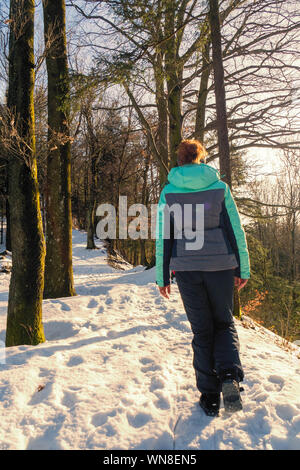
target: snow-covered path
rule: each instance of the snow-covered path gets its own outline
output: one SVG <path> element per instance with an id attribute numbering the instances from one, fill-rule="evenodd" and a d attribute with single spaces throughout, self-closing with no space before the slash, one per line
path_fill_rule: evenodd
<path id="1" fill-rule="evenodd" d="M 219 418 L 209 418 L 200 410 L 192 365 L 191 333 L 176 286 L 172 285 L 172 294 L 169 302 L 159 296 L 154 280 L 154 269 L 146 271 L 141 267 L 117 270 L 107 265 L 105 250 L 100 242 L 96 251 L 85 251 L 85 232 L 73 231 L 74 270 L 77 297 L 44 301 L 43 317 L 47 342 L 38 346 L 20 346 L 6 349 L 6 364 L 0 364 L 0 449 L 152 449 L 168 450 L 177 449 L 300 449 L 300 349 L 295 347 L 287 351 L 278 345 L 280 339 L 262 327 L 246 328 L 238 321 L 237 326 L 241 344 L 241 354 L 245 372 L 244 410 L 231 416 L 226 415 L 223 408 Z M 9 278 L 9 274 L 0 274 L 0 340 L 4 341 Z"/>

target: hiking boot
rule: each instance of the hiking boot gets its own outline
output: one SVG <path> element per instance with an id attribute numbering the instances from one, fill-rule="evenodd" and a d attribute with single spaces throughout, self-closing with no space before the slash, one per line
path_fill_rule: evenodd
<path id="1" fill-rule="evenodd" d="M 200 406 L 204 411 L 207 416 L 214 417 L 219 416 L 220 400 L 220 393 L 203 393 L 200 398 L 199 403 Z"/>
<path id="2" fill-rule="evenodd" d="M 242 402 L 240 392 L 244 389 L 240 388 L 237 374 L 233 371 L 225 371 L 221 374 L 220 378 L 222 385 L 222 392 L 225 411 L 232 413 L 242 410 Z"/>

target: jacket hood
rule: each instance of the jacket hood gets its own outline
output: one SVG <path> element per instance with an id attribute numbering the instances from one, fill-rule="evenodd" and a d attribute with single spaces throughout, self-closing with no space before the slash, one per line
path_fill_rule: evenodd
<path id="1" fill-rule="evenodd" d="M 212 167 L 208 165 L 203 163 L 200 164 L 194 163 L 184 165 L 172 168 L 169 173 L 168 177 L 168 181 L 172 184 L 180 188 L 193 189 L 202 189 L 209 186 L 219 180 L 220 180 L 220 175 L 218 171 Z"/>

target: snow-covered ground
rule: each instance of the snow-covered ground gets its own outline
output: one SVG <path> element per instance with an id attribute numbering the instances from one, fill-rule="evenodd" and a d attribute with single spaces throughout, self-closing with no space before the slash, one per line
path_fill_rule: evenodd
<path id="1" fill-rule="evenodd" d="M 73 231 L 74 269 L 77 297 L 44 301 L 43 320 L 47 342 L 37 346 L 20 346 L 6 349 L 5 363 L 0 365 L 0 449 L 146 449 L 150 450 L 215 449 L 300 449 L 300 349 L 295 346 L 287 350 L 280 346 L 281 339 L 258 325 L 253 329 L 237 321 L 245 375 L 243 399 L 244 410 L 233 415 L 227 415 L 222 407 L 219 418 L 207 418 L 198 405 L 198 397 L 192 365 L 191 332 L 176 285 L 172 285 L 172 295 L 169 301 L 159 296 L 154 280 L 154 269 L 146 271 L 141 267 L 129 267 L 124 271 L 114 269 L 107 264 L 107 254 L 101 242 L 97 251 L 85 250 L 86 233 Z M 0 340 L 4 342 L 9 279 L 9 273 L 0 273 Z"/>

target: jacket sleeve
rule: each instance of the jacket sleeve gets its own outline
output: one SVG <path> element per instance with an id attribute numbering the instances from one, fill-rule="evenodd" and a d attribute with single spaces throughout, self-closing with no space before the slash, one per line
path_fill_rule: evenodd
<path id="1" fill-rule="evenodd" d="M 247 279 L 250 278 L 250 263 L 248 250 L 245 232 L 243 228 L 238 210 L 230 189 L 228 185 L 226 185 L 224 202 L 225 208 L 225 218 L 226 222 L 225 227 L 229 240 L 237 259 L 238 265 L 235 271 L 235 275 L 243 279 Z"/>
<path id="2" fill-rule="evenodd" d="M 155 255 L 156 263 L 156 282 L 158 286 L 164 287 L 170 284 L 170 269 L 169 267 L 174 238 L 174 234 L 173 225 L 165 198 L 165 187 L 161 193 L 157 208 L 156 223 L 156 251 Z"/>

